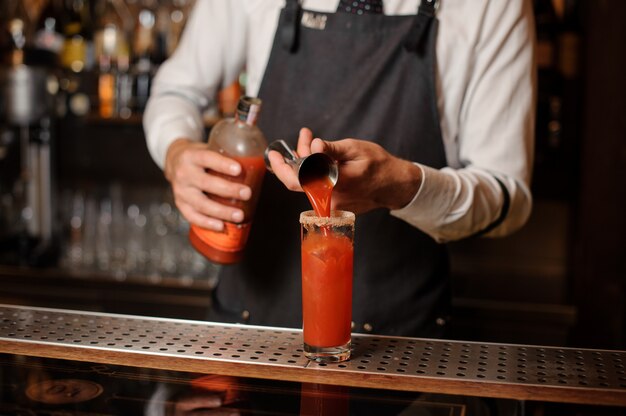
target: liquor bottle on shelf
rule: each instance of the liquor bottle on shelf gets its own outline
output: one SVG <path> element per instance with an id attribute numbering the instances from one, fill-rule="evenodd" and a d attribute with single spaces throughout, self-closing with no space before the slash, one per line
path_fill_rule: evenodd
<path id="1" fill-rule="evenodd" d="M 241 260 L 250 230 L 265 171 L 264 152 L 267 145 L 266 139 L 260 129 L 255 125 L 261 105 L 261 99 L 249 97 L 241 97 L 234 118 L 223 119 L 214 126 L 210 134 L 208 144 L 209 148 L 236 160 L 240 163 L 242 170 L 239 176 L 234 179 L 251 187 L 253 196 L 247 201 L 232 200 L 211 195 L 211 198 L 222 203 L 240 208 L 244 213 L 244 220 L 240 223 L 225 222 L 223 231 L 215 231 L 202 228 L 194 225 L 190 227 L 189 237 L 194 248 L 214 263 L 223 264 L 232 264 Z M 233 181 L 233 176 L 228 178 Z"/>
<path id="2" fill-rule="evenodd" d="M 133 19 L 129 9 L 122 0 L 104 0 L 96 11 L 97 19 L 94 36 L 96 51 L 96 57 L 104 56 L 109 57 L 117 62 L 117 66 L 121 69 L 128 69 L 130 57 L 129 35 L 132 31 L 133 25 Z"/>
<path id="3" fill-rule="evenodd" d="M 177 46 L 188 17 L 190 10 L 194 4 L 194 0 L 168 0 L 161 3 L 157 13 L 156 38 L 156 48 L 155 63 L 160 64 L 173 53 Z"/>
<path id="4" fill-rule="evenodd" d="M 95 46 L 95 53 L 98 66 L 98 97 L 100 105 L 100 117 L 109 118 L 119 116 L 121 110 L 123 115 L 126 115 L 129 103 L 125 103 L 127 96 L 120 97 L 120 88 L 124 88 L 125 93 L 127 86 L 127 81 L 130 59 L 130 50 L 127 35 L 129 13 L 124 4 L 118 0 L 105 0 L 102 9 L 98 12 L 99 18 L 96 26 L 94 38 Z"/>
<path id="5" fill-rule="evenodd" d="M 26 6 L 23 1 L 15 1 L 9 4 L 7 17 L 3 24 L 3 29 L 6 45 L 3 45 L 3 49 L 20 51 L 28 47 L 31 47 L 33 43 L 33 31 L 34 33 L 33 17 Z"/>
<path id="6" fill-rule="evenodd" d="M 65 68 L 75 73 L 79 73 L 85 70 L 91 69 L 93 65 L 93 44 L 91 22 L 89 7 L 86 0 L 65 0 L 65 13 L 67 17 L 63 26 L 64 38 L 64 42 L 61 55 L 61 65 Z"/>
<path id="7" fill-rule="evenodd" d="M 134 29 L 132 51 L 135 60 L 145 59 L 150 60 L 153 53 L 154 46 L 156 23 L 156 13 L 158 8 L 158 4 L 156 0 L 140 0 L 136 6 L 136 10 L 134 14 Z"/>
<path id="8" fill-rule="evenodd" d="M 144 111 L 149 96 L 151 84 L 151 80 L 154 74 L 157 50 L 156 45 L 156 27 L 157 13 L 159 6 L 156 0 L 140 0 L 137 5 L 135 15 L 136 15 L 133 42 L 133 58 L 132 73 L 134 80 L 134 108 L 136 112 L 140 113 Z"/>
<path id="9" fill-rule="evenodd" d="M 60 64 L 63 70 L 60 74 L 60 87 L 65 97 L 64 104 L 62 111 L 63 115 L 84 116 L 90 112 L 92 107 L 94 88 L 93 82 L 94 52 L 92 15 L 89 0 L 60 0 L 63 13 L 62 28 L 64 40 L 60 55 Z"/>
<path id="10" fill-rule="evenodd" d="M 65 39 L 63 32 L 63 9 L 62 0 L 50 0 L 39 15 L 34 41 L 35 47 L 50 51 L 57 55 L 61 53 Z"/>

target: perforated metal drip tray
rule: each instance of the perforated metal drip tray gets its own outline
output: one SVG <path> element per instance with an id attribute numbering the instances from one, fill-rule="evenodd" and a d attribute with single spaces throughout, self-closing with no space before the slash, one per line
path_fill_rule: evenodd
<path id="1" fill-rule="evenodd" d="M 35 356 L 182 371 L 351 386 L 530 400 L 626 406 L 626 352 L 513 345 L 360 335 L 353 335 L 353 354 L 349 362 L 327 365 L 310 362 L 303 356 L 301 331 L 297 330 L 139 317 L 0 305 L 0 352 Z"/>

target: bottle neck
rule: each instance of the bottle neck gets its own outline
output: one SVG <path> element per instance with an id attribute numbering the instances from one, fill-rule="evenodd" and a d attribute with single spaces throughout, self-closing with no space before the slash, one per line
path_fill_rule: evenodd
<path id="1" fill-rule="evenodd" d="M 256 125 L 258 117 L 260 110 L 260 105 L 252 104 L 247 110 L 237 109 L 235 113 L 235 118 L 237 122 L 245 123 L 246 124 L 252 126 Z"/>

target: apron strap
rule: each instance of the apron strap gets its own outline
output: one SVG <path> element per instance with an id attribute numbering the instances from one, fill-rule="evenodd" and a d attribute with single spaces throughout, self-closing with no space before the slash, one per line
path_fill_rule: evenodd
<path id="1" fill-rule="evenodd" d="M 281 29 L 281 38 L 283 47 L 289 52 L 292 53 L 296 51 L 297 47 L 298 31 L 301 8 L 298 0 L 287 0 L 284 12 L 284 20 Z"/>
<path id="2" fill-rule="evenodd" d="M 424 49 L 422 40 L 436 14 L 436 11 L 439 5 L 439 0 L 421 0 L 419 5 L 418 12 L 415 18 L 414 23 L 405 40 L 405 47 L 408 51 L 422 53 Z"/>

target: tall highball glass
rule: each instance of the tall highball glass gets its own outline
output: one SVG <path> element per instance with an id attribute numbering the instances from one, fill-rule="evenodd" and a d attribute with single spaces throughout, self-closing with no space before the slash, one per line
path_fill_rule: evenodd
<path id="1" fill-rule="evenodd" d="M 330 217 L 319 217 L 312 211 L 305 211 L 300 214 L 301 234 L 302 283 L 303 324 L 304 350 L 306 358 L 320 362 L 339 362 L 350 358 L 351 337 L 352 303 L 353 261 L 353 250 L 355 217 L 354 213 L 346 211 L 333 211 Z"/>

